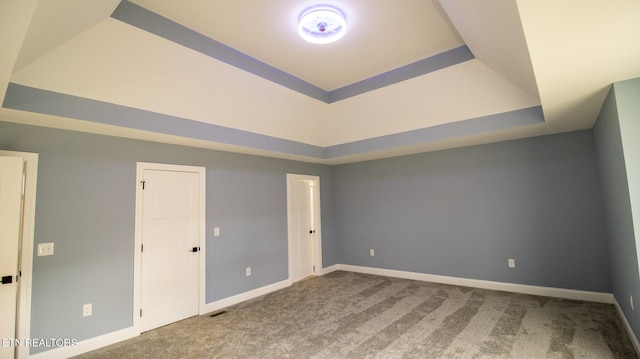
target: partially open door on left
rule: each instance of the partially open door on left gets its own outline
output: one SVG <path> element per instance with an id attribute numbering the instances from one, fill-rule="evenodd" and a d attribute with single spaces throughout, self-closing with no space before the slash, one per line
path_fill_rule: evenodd
<path id="1" fill-rule="evenodd" d="M 16 338 L 16 316 L 18 293 L 18 282 L 19 278 L 18 265 L 21 229 L 23 176 L 24 164 L 23 159 L 18 157 L 0 157 L 0 276 L 1 280 L 0 291 L 0 337 L 9 340 Z M 1 345 L 0 350 L 0 359 L 14 358 L 15 345 Z"/>

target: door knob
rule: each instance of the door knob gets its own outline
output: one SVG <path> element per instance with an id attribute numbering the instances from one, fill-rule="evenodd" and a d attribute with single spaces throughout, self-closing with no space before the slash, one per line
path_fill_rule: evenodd
<path id="1" fill-rule="evenodd" d="M 11 275 L 7 276 L 2 276 L 1 283 L 2 284 L 11 284 L 13 281 L 13 276 Z"/>
<path id="2" fill-rule="evenodd" d="M 193 253 L 200 251 L 200 247 L 193 247 L 192 249 L 187 252 L 195 252 Z"/>

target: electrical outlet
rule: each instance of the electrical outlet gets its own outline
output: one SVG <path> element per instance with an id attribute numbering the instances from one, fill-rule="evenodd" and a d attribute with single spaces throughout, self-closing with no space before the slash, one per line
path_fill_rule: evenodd
<path id="1" fill-rule="evenodd" d="M 37 247 L 37 256 L 46 256 L 53 255 L 54 253 L 54 243 L 39 243 Z"/>
<path id="2" fill-rule="evenodd" d="M 92 314 L 92 304 L 91 303 L 83 305 L 83 317 L 91 316 Z"/>
<path id="3" fill-rule="evenodd" d="M 375 252 L 374 249 L 370 249 L 370 256 L 375 256 Z"/>
<path id="4" fill-rule="evenodd" d="M 220 228 L 218 227 L 214 227 L 214 237 L 220 236 Z"/>
<path id="5" fill-rule="evenodd" d="M 251 267 L 247 267 L 246 270 L 246 275 L 247 277 L 251 276 Z"/>
<path id="6" fill-rule="evenodd" d="M 515 268 L 515 259 L 508 259 L 508 264 L 509 268 Z"/>

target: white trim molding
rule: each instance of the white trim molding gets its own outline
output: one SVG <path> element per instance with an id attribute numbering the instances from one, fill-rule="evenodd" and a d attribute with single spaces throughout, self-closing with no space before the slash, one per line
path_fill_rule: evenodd
<path id="1" fill-rule="evenodd" d="M 637 354 L 640 356 L 640 343 L 637 338 L 632 328 L 623 311 L 616 298 L 614 296 L 614 306 L 617 310 L 618 314 L 623 322 L 624 326 Z"/>
<path id="2" fill-rule="evenodd" d="M 204 313 L 210 313 L 254 298 L 271 293 L 278 290 L 291 286 L 292 282 L 288 279 L 268 285 L 249 291 L 206 304 L 204 308 Z"/>
<path id="3" fill-rule="evenodd" d="M 338 266 L 337 264 L 324 268 L 322 268 L 318 271 L 317 271 L 316 275 L 321 276 L 325 275 L 338 270 Z"/>
<path id="4" fill-rule="evenodd" d="M 497 282 L 403 271 L 341 264 L 337 264 L 322 269 L 315 274 L 319 276 L 325 275 L 338 270 L 391 277 L 478 288 L 567 299 L 613 304 L 621 317 L 637 352 L 639 352 L 640 345 L 613 294 L 566 289 Z M 134 337 L 139 334 L 133 326 L 122 330 L 110 333 L 83 341 L 74 346 L 59 348 L 29 356 L 35 359 L 50 359 L 65 358 L 81 354 Z M 201 311 L 200 315 L 205 315 L 288 287 L 292 285 L 291 280 L 288 279 L 274 283 L 216 301 L 205 304 Z"/>
<path id="5" fill-rule="evenodd" d="M 228 307 L 252 299 L 286 288 L 292 285 L 292 281 L 288 279 L 282 281 L 273 283 L 265 286 L 212 302 L 206 304 L 204 308 L 204 314 L 200 315 L 205 315 Z M 338 270 L 338 265 L 332 265 L 332 266 L 320 269 L 315 275 L 319 276 L 325 275 Z"/>
<path id="6" fill-rule="evenodd" d="M 61 347 L 42 352 L 29 356 L 32 359 L 63 359 L 79 355 L 85 353 L 113 344 L 132 338 L 136 336 L 132 327 L 128 327 L 120 330 L 78 342 L 74 345 Z"/>
<path id="7" fill-rule="evenodd" d="M 21 152 L 0 150 L 0 156 L 18 157 L 22 157 L 25 164 L 25 173 L 22 226 L 21 271 L 18 299 L 17 324 L 16 337 L 22 339 L 30 338 L 31 308 L 31 299 L 33 264 L 33 251 L 35 239 L 35 216 L 37 183 L 38 161 L 39 155 L 35 153 Z M 28 357 L 29 347 L 17 347 L 16 354 L 18 359 L 23 359 Z"/>
<path id="8" fill-rule="evenodd" d="M 338 270 L 392 277 L 453 285 L 518 293 L 567 299 L 612 304 L 614 303 L 614 296 L 610 293 L 595 292 L 558 288 L 536 286 L 481 280 L 428 274 L 413 272 L 357 266 L 338 264 Z"/>

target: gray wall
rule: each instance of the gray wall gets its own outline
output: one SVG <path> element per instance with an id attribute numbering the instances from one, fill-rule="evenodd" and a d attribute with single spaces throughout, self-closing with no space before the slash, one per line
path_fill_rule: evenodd
<path id="1" fill-rule="evenodd" d="M 640 313 L 631 310 L 630 296 L 634 296 L 635 306 L 640 305 L 640 280 L 638 265 L 636 238 L 631 204 L 630 189 L 640 190 L 638 181 L 632 181 L 628 175 L 628 166 L 637 166 L 640 151 L 637 146 L 640 133 L 637 129 L 637 124 L 640 120 L 640 79 L 614 84 L 606 99 L 594 128 L 606 216 L 607 232 L 611 258 L 612 291 L 635 333 L 640 333 Z M 621 122 L 625 125 L 636 124 L 635 133 L 621 133 Z M 635 127 L 625 126 L 627 130 Z M 623 137 L 629 139 L 623 142 Z"/>
<path id="2" fill-rule="evenodd" d="M 322 184 L 323 258 L 325 267 L 339 263 L 495 281 L 604 292 L 611 292 L 608 254 L 593 131 L 583 131 L 337 166 L 325 166 L 260 157 L 0 122 L 0 149 L 40 153 L 36 217 L 36 243 L 55 242 L 56 254 L 50 257 L 34 257 L 32 337 L 86 339 L 131 326 L 136 161 L 141 161 L 203 166 L 207 168 L 207 303 L 287 279 L 286 173 L 319 175 Z M 88 318 L 81 318 L 81 304 L 93 302 L 94 314 Z M 507 258 L 516 258 L 517 268 L 507 269 Z M 219 226 L 223 235 L 213 238 L 212 228 Z M 244 277 L 244 267 L 252 266 L 253 276 Z M 369 248 L 376 249 L 376 257 L 369 257 Z M 626 266 L 621 272 L 628 275 Z"/>
<path id="3" fill-rule="evenodd" d="M 0 122 L 0 149 L 39 153 L 39 166 L 36 214 L 35 243 L 55 242 L 55 255 L 48 257 L 34 257 L 31 336 L 35 338 L 74 338 L 82 340 L 129 327 L 132 323 L 135 189 L 136 162 L 140 161 L 202 166 L 207 168 L 207 250 L 206 301 L 210 302 L 288 279 L 286 197 L 286 172 L 321 176 L 323 252 L 323 266 L 337 264 L 332 207 L 332 167 L 326 166 L 96 135 Z M 93 303 L 93 316 L 86 318 L 80 316 L 84 303 Z M 213 239 L 213 230 L 216 226 L 221 228 L 221 236 Z M 252 277 L 245 277 L 244 272 L 246 266 L 252 266 Z M 41 347 L 32 349 L 33 353 L 46 349 Z"/>
<path id="4" fill-rule="evenodd" d="M 603 210 L 598 178 L 593 135 L 591 131 L 576 132 L 337 166 L 334 173 L 336 230 L 340 263 L 440 275 L 533 285 L 603 292 L 610 292 L 608 249 L 604 237 Z M 516 259 L 516 269 L 508 269 L 507 258 Z M 369 256 L 369 248 L 375 249 L 375 257 Z"/>

